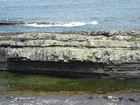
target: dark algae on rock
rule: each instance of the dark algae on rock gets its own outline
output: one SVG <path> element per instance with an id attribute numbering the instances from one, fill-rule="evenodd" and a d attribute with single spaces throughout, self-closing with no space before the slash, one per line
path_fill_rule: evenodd
<path id="1" fill-rule="evenodd" d="M 120 94 L 125 93 L 130 94 L 134 93 L 138 93 L 140 88 L 140 84 L 139 79 L 135 80 L 125 80 L 107 79 L 103 79 L 85 78 L 74 78 L 62 77 L 46 76 L 48 75 L 31 74 L 7 72 L 0 72 L 0 82 L 1 86 L 0 87 L 6 87 L 4 88 L 0 88 L 0 93 L 25 93 L 23 94 L 29 93 L 36 94 L 55 93 L 62 93 L 60 94 L 69 93 L 89 93 L 89 94 L 93 93 L 100 94 L 115 93 Z"/>

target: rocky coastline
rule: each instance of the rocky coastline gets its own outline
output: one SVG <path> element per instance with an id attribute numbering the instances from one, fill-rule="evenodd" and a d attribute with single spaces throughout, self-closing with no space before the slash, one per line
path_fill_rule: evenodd
<path id="1" fill-rule="evenodd" d="M 28 25 L 32 24 L 41 25 L 54 25 L 59 24 L 61 23 L 53 22 L 48 22 L 44 21 L 40 22 L 27 22 L 19 21 L 5 20 L 0 20 L 0 26 L 3 25 L 23 25 L 28 24 Z"/>
<path id="2" fill-rule="evenodd" d="M 0 33 L 0 70 L 29 72 L 38 73 L 43 73 L 63 75 L 73 76 L 103 78 L 117 78 L 121 79 L 128 78 L 128 79 L 133 78 L 140 78 L 140 30 L 97 30 L 93 31 L 82 31 L 64 32 L 58 33 L 36 32 L 32 32 L 26 33 L 28 32 L 16 33 Z"/>
<path id="3" fill-rule="evenodd" d="M 4 20 L 0 20 L 0 25 L 15 25 L 26 24 L 24 22 L 20 21 L 14 21 Z"/>

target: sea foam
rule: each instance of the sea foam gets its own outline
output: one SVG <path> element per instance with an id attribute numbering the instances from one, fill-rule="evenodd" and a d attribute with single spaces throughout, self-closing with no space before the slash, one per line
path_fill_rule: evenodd
<path id="1" fill-rule="evenodd" d="M 37 22 L 35 23 L 30 23 L 32 24 L 27 23 L 25 24 L 26 26 L 35 27 L 74 27 L 78 26 L 91 25 L 97 25 L 98 23 L 98 21 L 86 22 L 77 22 L 73 21 L 71 22 L 66 22 L 68 23 L 61 22 L 55 23 L 51 24 L 53 23 L 47 24 L 37 24 Z"/>

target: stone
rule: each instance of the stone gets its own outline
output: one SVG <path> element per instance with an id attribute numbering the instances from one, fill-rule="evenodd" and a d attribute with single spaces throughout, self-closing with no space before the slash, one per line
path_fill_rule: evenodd
<path id="1" fill-rule="evenodd" d="M 37 72 L 49 72 L 62 74 L 66 71 L 65 75 L 88 76 L 101 78 L 105 76 L 111 78 L 140 78 L 140 50 L 140 41 L 136 39 L 140 38 L 140 30 L 127 30 L 123 31 L 115 30 L 97 30 L 95 31 L 84 31 L 64 32 L 58 33 L 36 32 L 30 32 L 14 33 L 0 34 L 0 70 L 8 70 L 10 71 L 16 69 L 17 71 L 23 68 L 27 68 L 22 70 L 26 71 Z M 46 24 L 48 23 L 43 23 Z M 133 41 L 132 39 L 133 36 Z"/>
<path id="2" fill-rule="evenodd" d="M 95 55 L 95 56 L 97 59 L 101 59 L 102 57 L 102 53 L 99 49 L 96 54 Z"/>
<path id="3" fill-rule="evenodd" d="M 0 25 L 16 25 L 19 24 L 17 25 L 22 24 L 26 24 L 24 22 L 20 21 L 10 21 L 2 20 L 4 21 L 0 21 Z"/>
<path id="4" fill-rule="evenodd" d="M 130 101 L 138 103 L 140 102 L 140 97 L 138 96 L 131 96 L 129 99 Z"/>
<path id="5" fill-rule="evenodd" d="M 42 21 L 44 22 L 29 22 L 26 24 L 31 24 L 44 25 L 54 25 L 58 23 L 50 22 L 46 22 Z"/>

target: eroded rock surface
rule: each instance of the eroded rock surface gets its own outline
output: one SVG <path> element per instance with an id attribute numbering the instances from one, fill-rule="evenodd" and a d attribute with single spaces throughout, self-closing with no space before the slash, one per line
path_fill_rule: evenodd
<path id="1" fill-rule="evenodd" d="M 72 32 L 54 33 L 25 33 L 7 34 L 0 34 L 0 69 L 11 70 L 34 71 L 54 73 L 61 73 L 64 75 L 85 76 L 99 77 L 122 78 L 140 78 L 140 30 L 129 30 L 125 31 L 111 30 L 107 30 L 103 31 L 76 31 Z"/>

